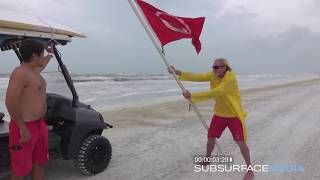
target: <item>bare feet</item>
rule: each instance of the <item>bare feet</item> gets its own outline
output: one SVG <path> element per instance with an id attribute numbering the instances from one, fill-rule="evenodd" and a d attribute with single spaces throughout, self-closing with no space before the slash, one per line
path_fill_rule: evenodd
<path id="1" fill-rule="evenodd" d="M 252 180 L 254 178 L 254 174 L 252 170 L 251 170 L 247 171 L 247 172 L 243 178 L 243 180 Z"/>

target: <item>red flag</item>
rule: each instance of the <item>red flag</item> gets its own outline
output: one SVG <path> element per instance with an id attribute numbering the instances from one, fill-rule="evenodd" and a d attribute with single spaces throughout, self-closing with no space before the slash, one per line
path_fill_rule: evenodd
<path id="1" fill-rule="evenodd" d="M 205 18 L 204 17 L 194 18 L 187 18 L 174 16 L 156 8 L 149 4 L 141 0 L 136 0 L 138 4 L 142 10 L 150 25 L 160 41 L 163 46 L 170 42 L 184 38 L 192 38 L 192 43 L 196 50 L 198 54 L 201 49 L 201 43 L 199 37 L 201 33 Z"/>

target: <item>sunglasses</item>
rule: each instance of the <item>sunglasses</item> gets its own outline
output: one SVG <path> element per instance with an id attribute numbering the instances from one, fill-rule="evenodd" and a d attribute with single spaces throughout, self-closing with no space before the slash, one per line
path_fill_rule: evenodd
<path id="1" fill-rule="evenodd" d="M 224 65 L 220 66 L 212 66 L 213 69 L 218 69 L 226 66 L 227 65 Z"/>

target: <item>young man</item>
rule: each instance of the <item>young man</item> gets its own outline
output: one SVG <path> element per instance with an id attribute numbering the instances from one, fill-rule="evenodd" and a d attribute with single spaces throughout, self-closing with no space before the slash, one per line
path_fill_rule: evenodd
<path id="1" fill-rule="evenodd" d="M 10 150 L 12 174 L 11 179 L 13 180 L 17 180 L 21 179 L 32 171 L 32 176 L 33 180 L 40 180 L 44 179 L 44 175 L 42 165 L 48 163 L 48 131 L 44 117 L 45 117 L 47 108 L 46 103 L 46 83 L 44 79 L 40 74 L 47 64 L 52 56 L 51 54 L 44 56 L 44 45 L 34 40 L 30 39 L 28 40 L 24 40 L 19 50 L 22 57 L 23 63 L 14 69 L 10 78 L 6 96 L 6 105 L 11 118 L 9 126 L 9 146 Z M 47 48 L 47 52 L 52 53 L 52 48 Z"/>
<path id="2" fill-rule="evenodd" d="M 235 74 L 232 71 L 231 67 L 226 59 L 220 58 L 215 60 L 213 66 L 212 65 L 213 70 L 205 74 L 199 74 L 184 72 L 171 67 L 183 82 L 184 81 L 203 82 L 210 81 L 210 90 L 205 92 L 192 93 L 192 94 L 188 91 L 183 92 L 183 96 L 188 99 L 191 98 L 192 102 L 196 103 L 205 100 L 213 98 L 215 100 L 214 113 L 210 126 L 208 133 L 207 149 L 206 154 L 207 157 L 210 157 L 215 146 L 216 138 L 219 138 L 226 127 L 228 127 L 233 135 L 233 139 L 236 141 L 239 146 L 247 166 L 251 165 L 249 149 L 246 143 L 246 128 L 244 120 L 247 114 L 243 109 L 239 90 Z M 252 171 L 248 171 L 244 177 L 245 180 L 252 179 L 254 175 Z M 174 73 L 172 72 L 169 70 L 170 73 Z"/>

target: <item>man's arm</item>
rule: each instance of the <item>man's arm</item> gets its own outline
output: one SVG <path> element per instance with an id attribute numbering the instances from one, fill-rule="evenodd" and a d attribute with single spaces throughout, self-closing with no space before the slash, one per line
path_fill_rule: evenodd
<path id="1" fill-rule="evenodd" d="M 45 58 L 41 64 L 41 68 L 40 66 L 37 70 L 40 72 L 42 72 L 45 67 L 46 67 L 50 60 L 53 56 L 52 54 L 53 52 L 53 48 L 50 46 L 49 45 L 46 49 L 47 52 L 49 53 Z"/>
<path id="2" fill-rule="evenodd" d="M 53 56 L 50 54 L 48 54 L 43 61 L 41 65 L 41 67 L 37 68 L 37 71 L 42 72 L 45 67 L 46 67 L 50 60 Z"/>
<path id="3" fill-rule="evenodd" d="M 180 74 L 179 79 L 182 81 L 202 82 L 206 82 L 210 81 L 212 76 L 212 72 L 204 73 L 195 73 L 185 72 L 181 72 L 181 76 Z"/>
<path id="4" fill-rule="evenodd" d="M 217 98 L 223 95 L 235 92 L 238 90 L 237 86 L 237 82 L 235 78 L 236 77 L 232 77 L 225 79 L 222 83 L 215 88 L 205 92 L 196 92 L 191 94 L 191 98 L 192 102 L 196 103 L 199 102 L 213 98 Z"/>
<path id="5" fill-rule="evenodd" d="M 207 82 L 211 80 L 212 76 L 212 71 L 211 71 L 207 73 L 196 73 L 184 72 L 177 69 L 176 70 L 174 66 L 171 66 L 168 70 L 170 74 L 173 74 L 173 70 L 177 76 L 178 75 L 180 80 L 182 81 L 186 81 L 201 82 Z"/>

